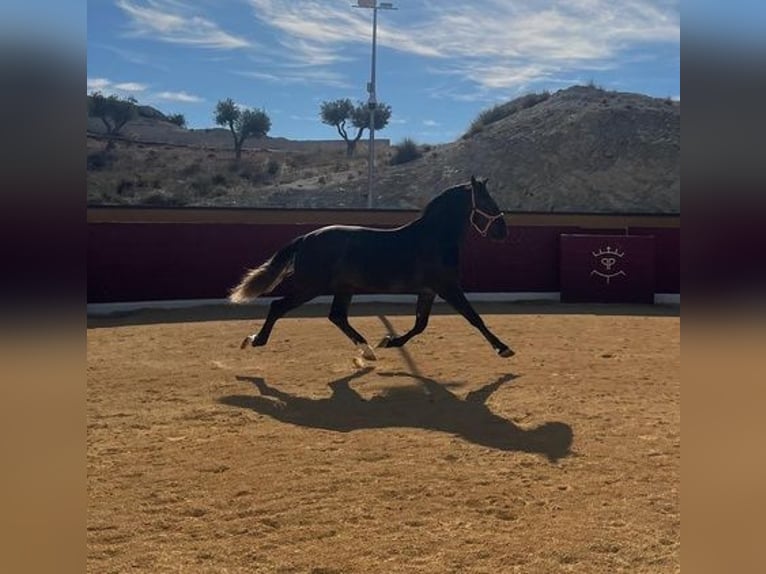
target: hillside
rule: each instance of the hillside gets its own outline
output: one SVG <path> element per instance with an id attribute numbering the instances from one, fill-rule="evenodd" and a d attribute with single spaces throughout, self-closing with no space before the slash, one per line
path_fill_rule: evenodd
<path id="1" fill-rule="evenodd" d="M 574 212 L 626 212 L 671 213 L 680 211 L 680 103 L 636 94 L 609 92 L 590 87 L 574 87 L 554 93 L 548 99 L 489 125 L 475 135 L 432 150 L 420 159 L 382 172 L 375 186 L 375 204 L 379 206 L 420 207 L 437 191 L 466 179 L 473 173 L 489 177 L 491 191 L 503 209 L 517 211 Z M 346 186 L 344 194 L 363 195 L 367 182 L 354 182 Z"/>
<path id="2" fill-rule="evenodd" d="M 420 208 L 437 192 L 474 174 L 490 177 L 490 189 L 502 208 L 511 211 L 675 213 L 680 211 L 680 103 L 636 94 L 604 91 L 591 86 L 575 86 L 555 93 L 530 107 L 516 106 L 517 111 L 456 142 L 433 147 L 419 159 L 399 166 L 387 166 L 390 151 L 382 146 L 375 189 L 376 208 Z M 340 147 L 329 146 L 309 153 L 284 146 L 281 153 L 263 151 L 263 147 L 274 147 L 261 140 L 262 150 L 244 158 L 244 166 L 232 166 L 222 153 L 180 152 L 167 146 L 149 150 L 144 143 L 140 153 L 132 150 L 134 160 L 103 162 L 88 173 L 89 203 L 142 203 L 138 185 L 127 185 L 132 192 L 119 194 L 109 190 L 115 183 L 113 166 L 120 164 L 122 173 L 133 173 L 147 181 L 142 154 L 172 171 L 179 169 L 194 177 L 202 173 L 209 180 L 202 195 L 187 190 L 194 182 L 174 172 L 165 177 L 155 169 L 150 181 L 156 204 L 310 207 L 362 207 L 366 206 L 367 178 L 363 146 L 358 157 L 347 161 Z M 239 175 L 249 169 L 267 173 L 269 177 L 243 178 Z M 185 186 L 183 195 L 166 188 L 171 184 Z M 98 144 L 91 140 L 89 147 L 95 150 Z"/>

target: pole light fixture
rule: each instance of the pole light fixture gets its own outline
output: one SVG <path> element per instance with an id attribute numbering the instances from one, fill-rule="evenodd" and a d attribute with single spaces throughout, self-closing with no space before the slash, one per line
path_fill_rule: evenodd
<path id="1" fill-rule="evenodd" d="M 369 165 L 367 207 L 372 209 L 373 203 L 374 167 L 374 148 L 375 114 L 377 105 L 376 92 L 376 46 L 377 14 L 378 10 L 397 10 L 391 2 L 377 2 L 377 0 L 357 0 L 357 4 L 352 7 L 373 9 L 372 38 L 371 79 L 367 86 L 368 96 L 369 120 Z"/>

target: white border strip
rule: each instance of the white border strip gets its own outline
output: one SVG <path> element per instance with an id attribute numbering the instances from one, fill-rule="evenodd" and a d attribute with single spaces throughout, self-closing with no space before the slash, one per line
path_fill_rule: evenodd
<path id="1" fill-rule="evenodd" d="M 104 303 L 87 304 L 87 314 L 91 316 L 108 315 L 114 313 L 130 312 L 146 309 L 178 309 L 208 306 L 234 306 L 226 298 L 209 299 L 170 300 Z M 474 302 L 521 302 L 544 301 L 560 302 L 560 292 L 507 292 L 505 293 L 466 293 L 467 300 Z M 416 295 L 381 295 L 355 295 L 354 301 L 360 303 L 415 303 Z M 654 300 L 655 304 L 680 304 L 680 294 L 665 294 L 655 294 Z M 271 303 L 276 297 L 261 297 L 249 303 L 249 305 L 264 306 Z M 329 304 L 332 300 L 332 296 L 319 296 L 306 304 Z M 437 304 L 444 301 L 440 298 L 436 298 Z"/>
<path id="2" fill-rule="evenodd" d="M 674 293 L 657 293 L 654 297 L 654 304 L 663 304 L 680 305 L 680 294 Z"/>

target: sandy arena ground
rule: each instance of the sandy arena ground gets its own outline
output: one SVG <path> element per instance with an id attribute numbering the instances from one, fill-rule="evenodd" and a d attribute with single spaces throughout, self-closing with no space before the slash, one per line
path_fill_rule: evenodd
<path id="1" fill-rule="evenodd" d="M 322 315 L 327 308 L 307 306 L 277 324 L 267 348 L 239 350 L 239 342 L 260 323 L 242 318 L 263 316 L 264 308 L 245 309 L 235 316 L 215 310 L 153 312 L 89 321 L 87 429 L 88 491 L 87 572 L 294 573 L 609 573 L 680 572 L 680 320 L 677 308 L 647 307 L 476 304 L 488 326 L 517 352 L 515 357 L 502 360 L 466 321 L 438 305 L 427 330 L 401 350 L 383 349 L 364 369 L 354 365 L 355 347 Z M 352 324 L 374 343 L 387 333 L 387 323 L 402 333 L 414 323 L 411 306 L 352 305 Z"/>

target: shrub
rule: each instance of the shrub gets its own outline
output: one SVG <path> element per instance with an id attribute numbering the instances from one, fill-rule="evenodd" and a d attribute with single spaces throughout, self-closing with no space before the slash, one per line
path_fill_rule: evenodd
<path id="1" fill-rule="evenodd" d="M 603 92 L 604 88 L 596 83 L 594 79 L 591 78 L 587 83 L 586 86 L 588 88 Z"/>
<path id="2" fill-rule="evenodd" d="M 186 120 L 184 114 L 178 113 L 167 116 L 168 121 L 171 123 L 183 128 L 186 127 Z"/>
<path id="3" fill-rule="evenodd" d="M 211 180 L 202 176 L 201 178 L 196 179 L 190 183 L 190 189 L 193 190 L 194 194 L 199 197 L 206 197 L 210 196 L 213 190 L 213 185 Z"/>
<path id="4" fill-rule="evenodd" d="M 196 160 L 181 169 L 181 175 L 186 177 L 194 175 L 199 173 L 202 169 L 200 160 Z"/>
<path id="5" fill-rule="evenodd" d="M 182 206 L 189 202 L 181 195 L 169 193 L 163 190 L 156 190 L 146 195 L 142 200 L 140 204 L 156 206 L 166 206 L 173 207 Z"/>
<path id="6" fill-rule="evenodd" d="M 311 164 L 311 158 L 308 153 L 301 152 L 290 155 L 287 161 L 289 167 L 295 169 L 299 169 Z"/>
<path id="7" fill-rule="evenodd" d="M 271 179 L 271 175 L 267 173 L 268 166 L 264 163 L 244 163 L 238 174 L 238 176 L 254 185 L 259 185 L 268 183 Z"/>
<path id="8" fill-rule="evenodd" d="M 132 180 L 126 179 L 121 179 L 116 187 L 116 194 L 119 196 L 133 193 L 135 187 L 137 187 L 136 183 Z"/>
<path id="9" fill-rule="evenodd" d="M 281 165 L 278 161 L 272 158 L 267 162 L 267 166 L 266 171 L 271 176 L 275 176 L 280 172 Z"/>
<path id="10" fill-rule="evenodd" d="M 471 124 L 468 131 L 462 137 L 465 139 L 483 130 L 484 127 L 510 116 L 521 110 L 530 108 L 548 99 L 551 94 L 547 91 L 540 93 L 531 93 L 506 103 L 496 105 L 481 112 L 479 115 Z"/>
<path id="11" fill-rule="evenodd" d="M 225 175 L 218 173 L 214 175 L 213 175 L 211 179 L 212 183 L 215 185 L 220 185 L 224 186 L 227 185 L 228 181 Z"/>
<path id="12" fill-rule="evenodd" d="M 405 138 L 401 143 L 397 144 L 395 153 L 394 154 L 390 161 L 390 165 L 397 165 L 409 162 L 419 158 L 422 154 L 415 141 L 410 138 Z"/>
<path id="13" fill-rule="evenodd" d="M 113 156 L 109 153 L 105 151 L 99 151 L 89 154 L 87 157 L 87 170 L 97 171 L 110 166 L 113 161 Z"/>

